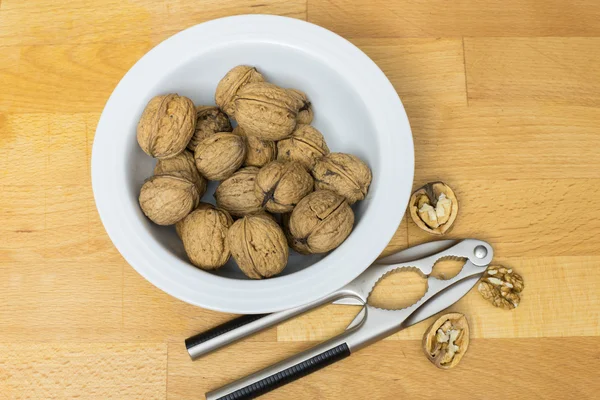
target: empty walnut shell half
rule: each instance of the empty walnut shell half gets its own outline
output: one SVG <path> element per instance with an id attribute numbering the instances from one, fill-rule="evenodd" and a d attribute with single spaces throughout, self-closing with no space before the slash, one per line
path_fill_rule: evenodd
<path id="1" fill-rule="evenodd" d="M 233 133 L 244 137 L 246 145 L 246 157 L 244 163 L 245 166 L 261 167 L 274 160 L 275 160 L 277 153 L 277 147 L 275 141 L 263 140 L 254 136 L 248 136 L 242 128 L 238 126 L 234 129 Z"/>
<path id="2" fill-rule="evenodd" d="M 185 218 L 175 223 L 176 232 L 179 238 L 182 238 L 182 233 L 183 225 L 185 224 L 186 218 Z M 214 206 L 213 205 L 208 203 L 200 202 L 194 211 L 203 209 L 214 208 Z"/>
<path id="3" fill-rule="evenodd" d="M 285 267 L 288 261 L 289 251 L 285 236 L 280 226 L 265 214 L 246 216 L 236 221 L 229 230 L 227 238 L 228 244 L 232 254 L 240 269 L 249 277 L 253 279 L 267 278 L 280 273 Z"/>
<path id="4" fill-rule="evenodd" d="M 187 148 L 193 152 L 195 151 L 196 147 L 200 141 L 209 136 L 219 132 L 232 132 L 232 127 L 227 115 L 217 107 L 213 106 L 198 106 L 196 109 L 196 121 L 195 130 L 193 135 L 187 146 Z"/>
<path id="5" fill-rule="evenodd" d="M 336 248 L 348 237 L 352 230 L 354 222 L 354 214 L 344 197 L 327 190 L 318 190 L 303 198 L 293 210 L 288 221 L 283 220 L 289 230 L 288 237 L 292 248 L 302 254 L 324 253 Z"/>
<path id="6" fill-rule="evenodd" d="M 233 174 L 243 164 L 246 153 L 246 146 L 243 138 L 233 133 L 217 133 L 202 140 L 198 145 L 195 152 L 195 161 L 199 172 L 209 180 L 222 180 L 227 178 Z"/>
<path id="7" fill-rule="evenodd" d="M 262 168 L 259 172 L 256 178 L 255 191 L 256 196 L 260 199 L 261 205 L 271 212 L 276 213 L 282 213 L 291 211 L 298 202 L 313 190 L 313 179 L 303 166 L 300 163 L 292 161 L 288 162 L 278 161 L 273 161 Z"/>
<path id="8" fill-rule="evenodd" d="M 198 172 L 193 155 L 189 150 L 184 150 L 183 152 L 173 157 L 166 159 L 158 160 L 154 170 L 154 176 L 176 171 L 184 171 L 189 173 L 197 187 L 200 197 L 202 197 L 206 191 L 207 185 L 207 180 Z"/>
<path id="9" fill-rule="evenodd" d="M 298 124 L 310 124 L 314 117 L 312 105 L 305 93 L 299 90 L 295 89 L 288 89 L 289 94 L 297 100 L 300 104 L 298 111 L 298 114 L 296 119 Z"/>
<path id="10" fill-rule="evenodd" d="M 429 233 L 437 235 L 442 235 L 450 230 L 457 216 L 459 208 L 457 199 L 452 189 L 443 182 L 431 182 L 420 188 L 412 194 L 409 204 L 411 218 L 418 227 Z"/>
<path id="11" fill-rule="evenodd" d="M 200 202 L 200 194 L 197 186 L 188 172 L 182 171 L 176 171 L 161 175 L 156 175 L 148 179 L 142 186 L 139 198 L 140 207 L 146 216 L 158 225 L 171 225 L 176 223 L 188 215 Z"/>
<path id="12" fill-rule="evenodd" d="M 175 94 L 170 94 L 153 97 L 149 102 L 144 110 L 137 127 L 137 141 L 144 152 L 153 157 L 160 159 L 172 157 L 180 153 L 185 149 L 193 134 L 196 122 L 194 105 L 191 99 Z"/>
<path id="13" fill-rule="evenodd" d="M 259 171 L 258 167 L 246 167 L 237 171 L 230 177 L 222 181 L 217 188 L 215 192 L 216 201 L 218 206 L 226 210 L 233 216 L 242 216 L 259 212 L 264 209 L 261 200 L 255 193 L 255 187 L 256 177 Z"/>
<path id="14" fill-rule="evenodd" d="M 524 288 L 524 283 L 523 279 L 519 274 L 515 273 L 512 269 L 500 266 L 489 266 L 487 269 L 478 286 L 478 290 L 483 297 L 495 306 L 508 310 L 516 308 L 520 302 L 520 294 Z"/>
<path id="15" fill-rule="evenodd" d="M 467 351 L 469 343 L 469 325 L 464 315 L 459 313 L 449 313 L 437 319 L 427 330 L 424 335 L 422 345 L 427 358 L 437 367 L 443 369 L 448 369 L 457 365 Z"/>
<path id="16" fill-rule="evenodd" d="M 235 111 L 235 116 L 239 126 L 243 128 L 247 135 L 257 137 L 264 140 L 280 140 L 290 135 L 295 127 L 299 104 L 286 90 L 275 85 L 264 82 L 250 83 L 240 89 L 234 101 Z"/>
<path id="17" fill-rule="evenodd" d="M 298 161 L 309 169 L 313 168 L 317 160 L 330 152 L 323 136 L 317 129 L 309 125 L 299 124 L 290 137 L 280 140 L 277 144 L 278 153 L 277 158 L 284 161 Z"/>
<path id="18" fill-rule="evenodd" d="M 264 77 L 254 67 L 243 65 L 239 65 L 230 70 L 218 83 L 215 94 L 215 102 L 225 113 L 231 117 L 234 117 L 235 110 L 233 101 L 240 88 L 249 83 L 258 82 L 264 82 Z"/>
<path id="19" fill-rule="evenodd" d="M 372 178 L 372 173 L 368 166 L 364 162 L 354 155 L 343 153 L 331 153 L 317 160 L 312 170 L 313 177 L 315 178 L 315 188 L 320 189 L 331 190 L 345 197 L 350 205 L 354 204 L 357 200 L 362 200 L 366 197 Z"/>
<path id="20" fill-rule="evenodd" d="M 228 231 L 233 222 L 232 218 L 226 211 L 212 207 L 205 207 L 200 209 L 196 209 L 185 218 L 181 230 L 181 236 L 185 250 L 191 262 L 196 266 L 205 270 L 212 270 L 217 269 L 224 265 L 228 260 L 230 256 L 230 251 L 226 240 Z"/>

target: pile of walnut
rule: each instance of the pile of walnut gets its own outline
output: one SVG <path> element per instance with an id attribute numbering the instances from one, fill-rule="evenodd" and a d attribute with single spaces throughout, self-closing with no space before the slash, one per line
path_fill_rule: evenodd
<path id="1" fill-rule="evenodd" d="M 412 194 L 409 204 L 409 211 L 412 221 L 422 230 L 433 235 L 443 235 L 449 232 L 453 226 L 458 214 L 459 207 L 457 198 L 453 190 L 443 182 L 430 182 L 419 188 Z M 459 313 L 450 313 L 439 318 L 425 333 L 423 339 L 423 349 L 428 359 L 439 368 L 448 369 L 456 366 L 467 350 L 469 339 L 469 327 L 465 316 Z M 489 266 L 478 285 L 478 290 L 483 297 L 492 304 L 497 307 L 509 310 L 517 307 L 520 301 L 520 295 L 524 287 L 523 278 L 511 269 L 500 266 Z"/>
<path id="2" fill-rule="evenodd" d="M 137 140 L 143 151 L 158 160 L 152 177 L 143 184 L 139 198 L 141 209 L 148 218 L 158 225 L 175 225 L 190 261 L 202 270 L 214 270 L 223 266 L 232 255 L 241 270 L 250 278 L 261 279 L 279 274 L 286 266 L 289 254 L 288 246 L 302 254 L 324 253 L 336 249 L 349 235 L 355 222 L 351 204 L 365 198 L 372 178 L 370 168 L 356 156 L 342 153 L 331 153 L 321 132 L 311 126 L 313 111 L 307 96 L 299 90 L 282 88 L 267 82 L 255 68 L 241 65 L 230 70 L 218 84 L 215 96 L 216 106 L 195 106 L 190 99 L 174 94 L 157 96 L 150 100 L 140 119 L 137 130 Z M 214 195 L 218 207 L 200 201 L 206 191 L 208 180 L 221 181 Z M 237 121 L 237 127 L 233 129 L 229 119 Z"/>

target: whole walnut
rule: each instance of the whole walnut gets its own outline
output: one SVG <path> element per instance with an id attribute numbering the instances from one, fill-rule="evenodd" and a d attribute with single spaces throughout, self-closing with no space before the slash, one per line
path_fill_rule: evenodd
<path id="1" fill-rule="evenodd" d="M 211 106 L 198 106 L 196 109 L 196 122 L 194 134 L 186 147 L 193 152 L 194 152 L 198 143 L 206 137 L 219 132 L 232 132 L 232 126 L 226 114 L 217 107 Z"/>
<path id="2" fill-rule="evenodd" d="M 236 119 L 239 124 L 249 136 L 254 136 L 264 140 L 280 140 L 290 135 L 295 127 L 299 106 L 299 102 L 292 97 L 287 90 L 266 82 L 260 82 L 246 84 L 238 93 L 234 101 Z"/>
<path id="3" fill-rule="evenodd" d="M 184 171 L 190 173 L 191 176 L 198 189 L 199 194 L 201 198 L 206 191 L 207 185 L 207 180 L 198 172 L 193 155 L 189 150 L 185 150 L 181 153 L 168 159 L 158 160 L 154 170 L 154 175 L 160 175 L 176 171 Z"/>
<path id="4" fill-rule="evenodd" d="M 350 205 L 359 200 L 363 200 L 367 194 L 372 178 L 371 170 L 364 162 L 354 155 L 343 153 L 330 153 L 316 162 L 312 170 L 316 189 L 322 189 L 331 190 L 345 197 Z"/>
<path id="5" fill-rule="evenodd" d="M 139 202 L 142 210 L 147 217 L 158 225 L 171 225 L 176 223 L 188 215 L 200 202 L 200 195 L 198 188 L 190 174 L 184 171 L 175 171 L 160 175 L 156 175 L 148 179 L 142 186 L 139 198 Z"/>
<path id="6" fill-rule="evenodd" d="M 187 216 L 181 230 L 181 236 L 185 250 L 191 262 L 196 266 L 205 270 L 212 270 L 217 269 L 224 265 L 228 260 L 230 256 L 230 251 L 227 242 L 227 233 L 233 222 L 232 217 L 225 211 L 217 208 L 209 207 L 201 209 L 197 209 Z"/>
<path id="7" fill-rule="evenodd" d="M 269 217 L 264 215 L 248 215 L 236 221 L 229 230 L 227 237 L 227 243 L 235 260 L 242 271 L 249 277 L 253 279 L 267 278 L 280 273 L 285 267 L 288 261 L 289 251 L 285 236 L 280 226 Z"/>
<path id="8" fill-rule="evenodd" d="M 175 223 L 176 232 L 179 238 L 182 238 L 182 233 L 183 225 L 185 224 L 186 218 L 185 218 Z M 214 208 L 215 207 L 211 204 L 203 202 L 200 202 L 193 212 L 197 210 L 212 208 Z"/>
<path id="9" fill-rule="evenodd" d="M 277 144 L 278 154 L 276 159 L 288 161 L 292 160 L 300 162 L 309 169 L 313 167 L 318 159 L 326 155 L 330 152 L 323 136 L 317 129 L 309 125 L 299 124 L 290 137 L 280 140 Z"/>
<path id="10" fill-rule="evenodd" d="M 233 101 L 238 91 L 246 84 L 256 82 L 264 82 L 264 77 L 254 67 L 243 65 L 239 65 L 230 70 L 219 82 L 216 89 L 215 98 L 216 103 L 225 113 L 231 117 L 233 117 L 235 113 L 235 109 L 233 105 Z"/>
<path id="11" fill-rule="evenodd" d="M 222 180 L 227 178 L 233 174 L 243 163 L 246 155 L 246 146 L 243 138 L 235 134 L 231 133 L 221 132 L 210 136 L 202 140 L 198 145 L 195 152 L 195 160 L 197 168 L 201 174 L 210 180 Z"/>
<path id="12" fill-rule="evenodd" d="M 290 245 L 293 249 L 302 254 L 325 253 L 338 247 L 349 235 L 353 229 L 354 219 L 354 213 L 345 198 L 329 190 L 319 190 L 310 194 L 300 201 L 291 214 L 288 222 Z"/>
<path id="13" fill-rule="evenodd" d="M 194 105 L 191 99 L 175 94 L 170 94 L 153 97 L 149 102 L 144 110 L 137 127 L 137 141 L 144 152 L 153 157 L 160 159 L 172 157 L 180 153 L 185 149 L 193 134 L 196 122 Z"/>
<path id="14" fill-rule="evenodd" d="M 261 167 L 273 160 L 275 160 L 277 153 L 277 147 L 275 141 L 263 140 L 253 136 L 248 136 L 242 128 L 238 126 L 234 129 L 233 133 L 237 134 L 244 137 L 246 145 L 246 157 L 244 163 L 245 166 L 250 166 Z"/>
<path id="15" fill-rule="evenodd" d="M 311 102 L 308 99 L 305 93 L 299 90 L 295 89 L 288 89 L 289 94 L 301 103 L 298 111 L 297 120 L 297 124 L 310 124 L 312 121 L 314 116 Z"/>
<path id="16" fill-rule="evenodd" d="M 293 161 L 274 161 L 261 168 L 256 177 L 255 192 L 261 203 L 269 211 L 275 213 L 282 213 L 291 211 L 298 202 L 313 190 L 314 183 L 312 177 L 300 163 Z"/>
<path id="17" fill-rule="evenodd" d="M 230 177 L 222 181 L 216 189 L 215 194 L 216 201 L 218 206 L 226 210 L 233 216 L 243 216 L 249 214 L 256 213 L 264 209 L 261 203 L 261 199 L 255 194 L 255 185 L 256 177 L 259 171 L 258 167 L 246 167 L 237 171 Z"/>

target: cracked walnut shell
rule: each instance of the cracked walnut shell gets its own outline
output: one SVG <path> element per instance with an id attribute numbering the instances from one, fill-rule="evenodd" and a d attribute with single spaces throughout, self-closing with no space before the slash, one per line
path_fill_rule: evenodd
<path id="1" fill-rule="evenodd" d="M 239 65 L 230 70 L 218 83 L 215 94 L 215 102 L 225 113 L 231 117 L 235 115 L 235 110 L 233 102 L 238 91 L 246 84 L 256 82 L 263 82 L 264 80 L 263 76 L 254 67 L 243 65 Z"/>
<path id="2" fill-rule="evenodd" d="M 243 138 L 232 133 L 223 132 L 217 133 L 202 140 L 198 145 L 195 152 L 195 161 L 199 172 L 209 180 L 222 180 L 227 178 L 233 174 L 243 163 L 246 155 L 246 146 Z"/>
<path id="3" fill-rule="evenodd" d="M 261 202 L 261 206 L 266 207 L 267 210 L 274 213 L 282 213 L 291 211 L 298 202 L 312 191 L 314 186 L 313 179 L 303 166 L 297 162 L 292 162 L 274 161 L 261 168 L 256 177 L 255 193 Z"/>
<path id="4" fill-rule="evenodd" d="M 410 214 L 413 221 L 421 229 L 429 233 L 437 235 L 442 235 L 450 230 L 457 216 L 459 208 L 457 199 L 452 189 L 442 182 L 432 182 L 427 184 L 415 191 L 411 197 L 409 204 Z"/>
<path id="5" fill-rule="evenodd" d="M 139 199 L 140 206 L 145 215 L 151 220 L 159 225 L 171 225 L 176 223 L 188 215 L 200 202 L 200 194 L 197 186 L 188 172 L 182 171 L 174 171 L 166 174 L 156 175 L 148 179 L 143 185 L 140 192 Z"/>
<path id="6" fill-rule="evenodd" d="M 209 136 L 219 132 L 232 132 L 232 126 L 226 114 L 217 107 L 211 106 L 198 106 L 196 109 L 196 121 L 195 130 L 193 135 L 187 146 L 188 149 L 194 152 L 199 142 Z"/>
<path id="7" fill-rule="evenodd" d="M 153 157 L 160 159 L 172 157 L 180 153 L 185 149 L 193 134 L 196 122 L 194 104 L 190 99 L 176 94 L 170 94 L 153 97 L 149 102 L 143 112 L 137 127 L 137 141 L 144 152 Z"/>
<path id="8" fill-rule="evenodd" d="M 516 308 L 520 302 L 520 294 L 524 288 L 524 282 L 522 277 L 511 269 L 500 266 L 489 266 L 487 269 L 478 286 L 478 290 L 483 297 L 494 305 L 494 306 L 510 310 Z"/>
<path id="9" fill-rule="evenodd" d="M 242 216 L 259 212 L 265 208 L 262 206 L 261 199 L 255 194 L 255 187 L 256 177 L 259 171 L 258 167 L 246 167 L 237 171 L 230 177 L 222 181 L 216 189 L 215 194 L 216 201 L 218 206 L 226 210 L 233 216 Z"/>
<path id="10" fill-rule="evenodd" d="M 295 127 L 299 106 L 299 102 L 291 96 L 287 90 L 266 82 L 260 82 L 246 84 L 238 93 L 234 101 L 236 119 L 240 127 L 250 136 L 254 136 L 264 140 L 280 140 L 290 135 Z"/>
<path id="11" fill-rule="evenodd" d="M 300 103 L 296 120 L 298 124 L 310 124 L 312 121 L 314 116 L 311 102 L 308 99 L 305 93 L 299 90 L 295 89 L 288 89 L 289 94 L 293 97 Z"/>
<path id="12" fill-rule="evenodd" d="M 195 210 L 186 217 L 181 228 L 181 236 L 185 250 L 191 262 L 196 266 L 204 270 L 214 270 L 219 268 L 227 262 L 230 256 L 230 251 L 226 240 L 229 227 L 232 225 L 233 221 L 231 217 L 226 211 L 212 207 L 204 207 Z"/>
<path id="13" fill-rule="evenodd" d="M 317 160 L 312 170 L 313 177 L 315 178 L 315 188 L 320 189 L 331 190 L 345 197 L 350 205 L 365 198 L 372 179 L 371 171 L 367 165 L 357 157 L 353 155 L 344 153 L 331 153 Z"/>
<path id="14" fill-rule="evenodd" d="M 354 222 L 354 214 L 344 197 L 328 190 L 318 190 L 303 198 L 293 210 L 286 224 L 289 230 L 288 237 L 292 248 L 302 254 L 324 253 L 336 248 L 348 237 L 352 230 Z"/>
<path id="15" fill-rule="evenodd" d="M 278 154 L 276 159 L 286 161 L 298 161 L 309 169 L 313 168 L 318 159 L 326 155 L 330 152 L 323 136 L 317 129 L 309 125 L 299 124 L 290 137 L 280 140 L 277 144 Z"/>
<path id="16" fill-rule="evenodd" d="M 274 160 L 275 160 L 277 153 L 277 147 L 275 141 L 263 140 L 254 136 L 248 136 L 242 128 L 238 126 L 234 129 L 233 133 L 244 137 L 246 145 L 246 157 L 244 163 L 245 166 L 250 166 L 261 167 Z"/>
<path id="17" fill-rule="evenodd" d="M 189 150 L 185 150 L 181 153 L 168 159 L 158 160 L 154 170 L 154 176 L 176 171 L 183 171 L 188 172 L 191 176 L 193 181 L 197 186 L 200 197 L 202 197 L 206 191 L 207 185 L 206 179 L 197 170 L 193 154 Z"/>
<path id="18" fill-rule="evenodd" d="M 289 251 L 285 236 L 280 226 L 265 214 L 246 216 L 236 221 L 229 230 L 227 237 L 227 241 L 233 257 L 244 274 L 253 279 L 267 278 L 280 273 L 285 267 L 288 261 Z"/>
<path id="19" fill-rule="evenodd" d="M 450 369 L 458 364 L 468 349 L 469 341 L 469 325 L 464 315 L 459 313 L 449 313 L 438 318 L 427 330 L 424 335 L 422 345 L 427 358 L 437 367 L 443 369 Z"/>

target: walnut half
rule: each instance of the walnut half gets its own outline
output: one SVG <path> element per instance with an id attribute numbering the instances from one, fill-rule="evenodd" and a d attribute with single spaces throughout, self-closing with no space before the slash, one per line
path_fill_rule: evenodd
<path id="1" fill-rule="evenodd" d="M 464 315 L 459 313 L 449 313 L 437 319 L 424 334 L 423 341 L 423 349 L 428 359 L 437 367 L 443 369 L 448 369 L 457 365 L 466 352 L 469 344 L 469 328 L 468 323 Z"/>
<path id="2" fill-rule="evenodd" d="M 520 294 L 524 288 L 524 283 L 522 277 L 511 269 L 500 266 L 489 266 L 479 284 L 478 290 L 483 297 L 497 307 L 503 308 L 508 310 L 516 308 L 520 302 Z"/>
<path id="3" fill-rule="evenodd" d="M 412 219 L 418 227 L 429 233 L 437 235 L 442 235 L 450 230 L 458 214 L 458 201 L 453 191 L 449 186 L 442 182 L 432 182 L 427 184 L 415 191 L 411 197 L 409 207 Z"/>

